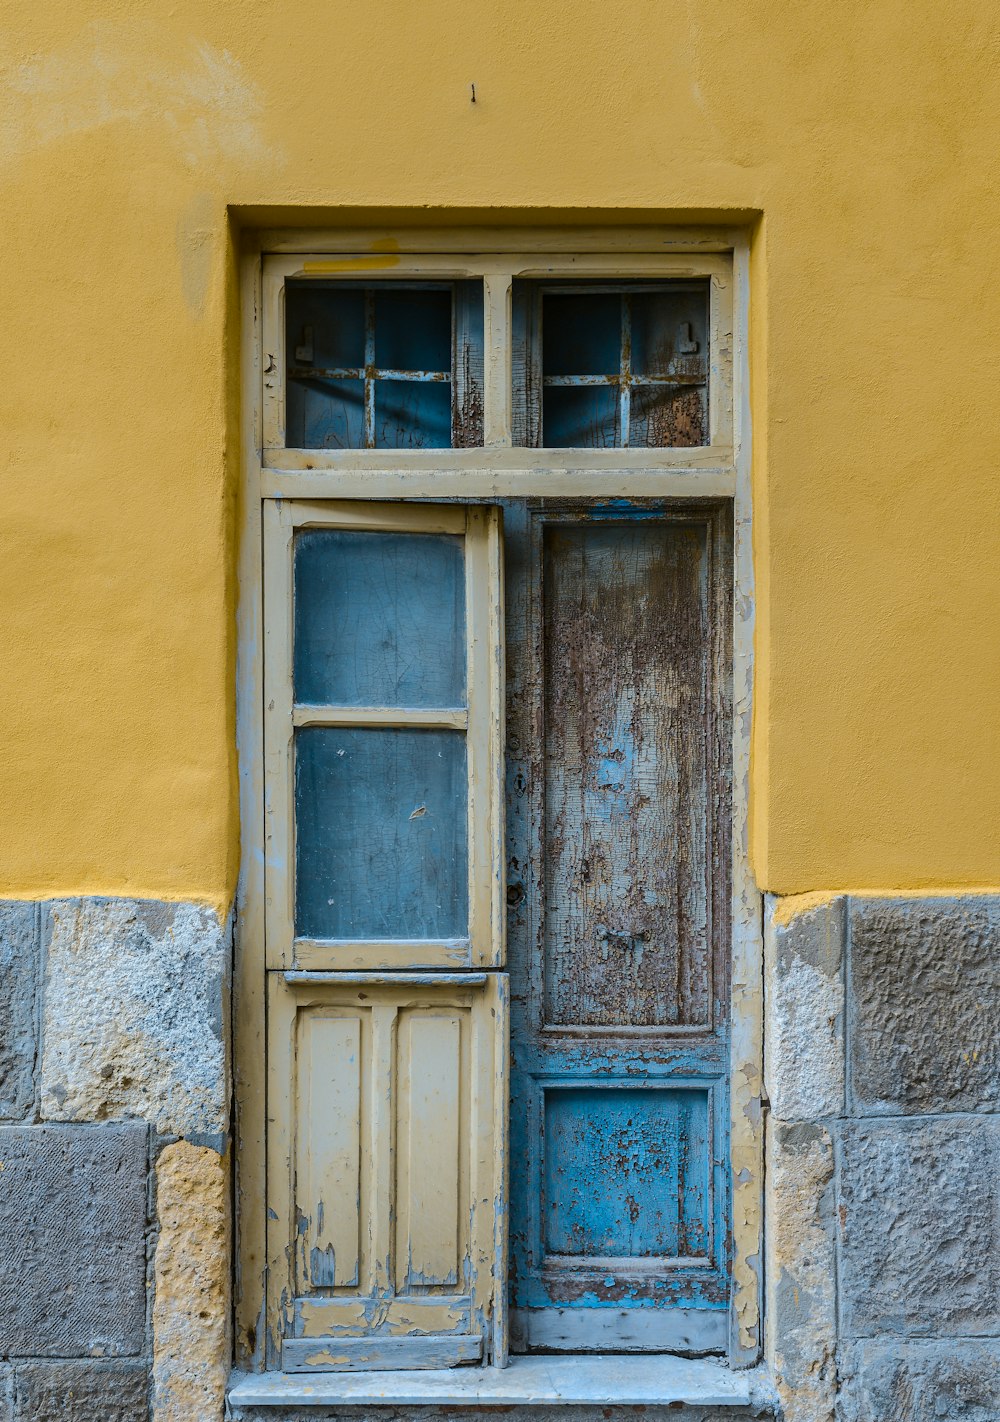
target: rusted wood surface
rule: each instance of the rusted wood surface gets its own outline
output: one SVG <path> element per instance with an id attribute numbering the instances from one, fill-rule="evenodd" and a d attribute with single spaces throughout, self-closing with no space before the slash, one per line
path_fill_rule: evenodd
<path id="1" fill-rule="evenodd" d="M 533 1326 L 521 1339 L 555 1336 L 536 1311 L 578 1309 L 595 1317 L 563 1331 L 582 1347 L 652 1347 L 663 1329 L 632 1326 L 630 1310 L 718 1310 L 726 1306 L 728 968 L 730 926 L 732 525 L 724 504 L 587 506 L 541 502 L 507 510 L 508 677 L 508 925 L 513 997 L 512 1176 L 512 1305 L 515 1319 L 532 1310 Z M 708 1319 L 693 1332 L 704 1348 L 717 1347 L 724 1330 Z"/>
<path id="2" fill-rule="evenodd" d="M 449 1368 L 461 1363 L 479 1362 L 482 1358 L 483 1342 L 481 1335 L 451 1336 L 349 1338 L 321 1340 L 286 1340 L 282 1349 L 282 1368 L 284 1372 L 353 1371 Z"/>
<path id="3" fill-rule="evenodd" d="M 639 520 L 551 526 L 544 535 L 544 956 L 546 1021 L 558 1024 L 645 1026 L 708 1024 L 711 990 L 708 719 L 711 685 L 707 563 L 708 533 L 704 524 Z"/>

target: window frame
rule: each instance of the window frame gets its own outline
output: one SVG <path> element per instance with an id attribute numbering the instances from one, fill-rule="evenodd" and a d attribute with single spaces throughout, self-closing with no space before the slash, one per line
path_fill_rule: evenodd
<path id="1" fill-rule="evenodd" d="M 265 814 L 262 565 L 265 507 L 286 501 L 405 500 L 494 504 L 501 497 L 731 499 L 734 507 L 733 769 L 730 1156 L 732 1187 L 732 1279 L 728 1360 L 733 1367 L 758 1362 L 762 1343 L 760 1264 L 763 1196 L 761 899 L 749 863 L 749 770 L 754 622 L 751 523 L 748 325 L 749 239 L 742 229 L 682 229 L 650 224 L 643 228 L 567 229 L 360 229 L 257 232 L 246 239 L 241 257 L 242 475 L 240 507 L 237 710 L 242 847 L 237 903 L 234 1015 L 237 1116 L 237 1364 L 255 1371 L 264 1367 L 266 1251 L 264 1201 L 266 1167 L 264 893 Z M 484 447 L 437 450 L 296 450 L 283 447 L 284 282 L 289 276 L 398 281 L 483 279 L 485 331 Z M 517 448 L 511 444 L 511 284 L 516 277 L 543 280 L 640 280 L 710 278 L 709 445 L 691 448 L 573 450 Z"/>
<path id="2" fill-rule="evenodd" d="M 416 963 L 426 970 L 497 966 L 502 960 L 503 899 L 494 867 L 502 855 L 503 717 L 503 663 L 488 652 L 500 640 L 502 621 L 498 510 L 483 506 L 386 504 L 375 502 L 275 500 L 263 504 L 265 598 L 272 611 L 264 630 L 266 853 L 271 867 L 265 919 L 266 967 L 284 970 L 394 970 Z M 367 726 L 398 729 L 443 728 L 464 731 L 468 751 L 468 930 L 463 939 L 385 940 L 300 938 L 295 934 L 293 737 L 299 727 Z M 447 533 L 464 538 L 467 685 L 465 710 L 424 710 L 300 704 L 294 700 L 292 665 L 294 552 L 295 533 L 318 528 L 406 533 Z"/>

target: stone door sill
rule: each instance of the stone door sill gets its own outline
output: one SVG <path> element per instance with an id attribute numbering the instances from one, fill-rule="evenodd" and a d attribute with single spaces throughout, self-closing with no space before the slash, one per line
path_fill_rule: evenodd
<path id="1" fill-rule="evenodd" d="M 773 1392 L 762 1370 L 735 1371 L 714 1359 L 687 1359 L 665 1355 L 531 1355 L 514 1357 L 506 1369 L 461 1367 L 451 1369 L 303 1374 L 233 1374 L 228 1395 L 233 1407 L 327 1406 L 331 1405 L 372 1406 L 475 1404 L 485 1406 L 613 1405 L 628 1406 L 683 1404 L 720 1407 L 744 1407 L 769 1403 Z"/>

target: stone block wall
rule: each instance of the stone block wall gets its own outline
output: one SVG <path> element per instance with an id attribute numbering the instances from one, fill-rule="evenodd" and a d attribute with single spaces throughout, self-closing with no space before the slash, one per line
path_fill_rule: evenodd
<path id="1" fill-rule="evenodd" d="M 1000 1402 L 1000 897 L 968 897 L 769 900 L 766 917 L 765 1083 L 769 1098 L 766 1203 L 766 1348 L 790 1422 L 999 1422 Z"/>
<path id="2" fill-rule="evenodd" d="M 34 903 L 0 902 L 0 1299 L 0 1422 L 209 1422 L 222 1416 L 229 1352 L 229 1048 L 227 1033 L 231 932 L 211 911 L 192 904 L 93 898 Z"/>
<path id="3" fill-rule="evenodd" d="M 789 1422 L 1000 1422 L 1000 897 L 810 898 L 768 901 L 766 915 L 765 1081 L 769 1099 L 766 1190 L 766 1352 Z M 120 899 L 74 899 L 46 903 L 0 902 L 0 1298 L 0 1422 L 219 1422 L 229 1363 L 229 1002 L 230 928 L 201 906 Z"/>

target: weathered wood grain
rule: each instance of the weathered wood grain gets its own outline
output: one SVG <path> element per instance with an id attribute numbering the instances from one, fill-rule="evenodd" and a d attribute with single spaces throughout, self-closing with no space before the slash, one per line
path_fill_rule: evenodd
<path id="1" fill-rule="evenodd" d="M 730 924 L 732 531 L 724 504 L 583 506 L 555 500 L 507 510 L 508 679 L 508 923 L 512 986 L 512 1308 L 517 1319 L 530 1310 L 538 1337 L 561 1334 L 540 1317 L 549 1309 L 583 1316 L 562 1331 L 575 1347 L 653 1348 L 664 1328 L 631 1326 L 632 1310 L 685 1311 L 724 1311 L 729 1296 L 726 1266 L 728 990 Z M 697 1347 L 716 1347 L 725 1333 L 718 1316 L 693 1329 Z"/>
<path id="2" fill-rule="evenodd" d="M 704 524 L 637 520 L 550 526 L 544 536 L 544 698 L 545 894 L 544 956 L 546 1021 L 560 1024 L 646 1026 L 706 1024 L 710 1019 L 711 963 L 708 903 L 710 646 L 708 639 L 708 535 Z"/>
<path id="3" fill-rule="evenodd" d="M 352 1371 L 449 1368 L 464 1362 L 479 1362 L 482 1357 L 482 1339 L 481 1335 L 455 1336 L 432 1336 L 400 1337 L 343 1338 L 323 1340 L 291 1339 L 284 1342 L 282 1350 L 282 1370 L 290 1373 L 320 1371 Z"/>

